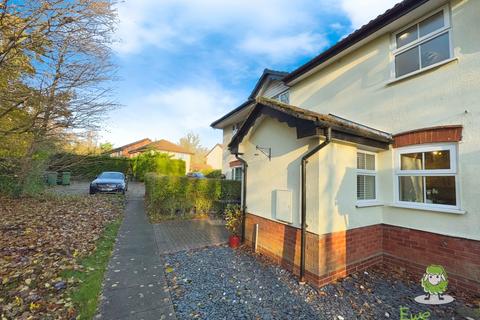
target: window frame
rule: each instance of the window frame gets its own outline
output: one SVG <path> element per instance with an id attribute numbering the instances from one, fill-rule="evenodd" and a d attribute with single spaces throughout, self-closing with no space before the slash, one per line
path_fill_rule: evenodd
<path id="1" fill-rule="evenodd" d="M 232 173 L 231 180 L 238 181 L 242 181 L 243 179 L 243 174 L 242 169 L 243 171 L 243 166 L 234 166 L 236 167 L 232 167 L 231 170 Z M 240 179 L 235 179 L 236 175 L 235 177 L 235 172 L 236 170 L 240 170 Z"/>
<path id="2" fill-rule="evenodd" d="M 421 209 L 434 211 L 438 208 L 438 211 L 450 210 L 461 211 L 460 186 L 458 164 L 458 143 L 441 143 L 439 144 L 428 144 L 402 147 L 394 150 L 394 200 L 395 204 L 401 207 L 416 209 Z M 400 176 L 415 176 L 426 177 L 431 176 L 435 177 L 440 176 L 453 176 L 455 179 L 455 199 L 456 205 L 435 204 L 426 202 L 426 187 L 423 181 L 423 196 L 424 202 L 418 202 L 400 201 Z M 435 151 L 444 151 L 447 150 L 450 152 L 450 169 L 433 169 L 411 170 L 401 170 L 401 155 L 411 153 L 423 153 Z M 425 163 L 424 156 L 422 162 Z"/>
<path id="3" fill-rule="evenodd" d="M 454 51 L 452 38 L 451 15 L 451 11 L 448 4 L 447 4 L 425 15 L 395 32 L 391 36 L 391 79 L 396 80 L 402 79 L 436 67 L 454 59 Z M 396 64 L 395 60 L 396 56 L 415 47 L 419 47 L 423 44 L 444 34 L 448 34 L 449 50 L 449 57 L 446 59 L 425 67 L 422 67 L 421 56 L 421 50 L 419 49 L 418 57 L 419 65 L 419 69 L 413 71 L 400 76 L 396 76 Z M 443 27 L 421 37 L 399 48 L 397 46 L 397 40 L 396 42 L 397 35 L 417 24 L 417 32 L 418 30 L 418 25 L 423 21 L 433 16 L 443 10 L 444 25 Z"/>
<path id="4" fill-rule="evenodd" d="M 375 170 L 362 169 L 358 169 L 358 163 L 356 169 L 356 176 L 355 174 L 356 180 L 359 175 L 375 176 L 375 199 L 358 199 L 358 192 L 357 183 L 355 183 L 355 189 L 356 205 L 359 207 L 378 204 L 378 164 L 377 153 L 361 149 L 357 149 L 356 154 L 357 158 L 359 153 L 369 154 L 374 156 L 374 164 Z"/>
<path id="5" fill-rule="evenodd" d="M 290 102 L 290 98 L 289 89 L 286 90 L 281 92 L 272 97 L 273 100 L 276 100 L 282 103 L 289 104 Z M 286 96 L 287 97 L 286 102 L 282 101 L 281 98 L 282 96 Z"/>
<path id="6" fill-rule="evenodd" d="M 237 133 L 240 128 L 240 123 L 235 123 L 233 124 L 232 125 L 232 136 L 233 136 Z"/>

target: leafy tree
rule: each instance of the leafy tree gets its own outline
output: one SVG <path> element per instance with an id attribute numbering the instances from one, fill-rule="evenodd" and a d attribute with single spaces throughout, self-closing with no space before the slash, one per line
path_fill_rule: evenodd
<path id="1" fill-rule="evenodd" d="M 104 153 L 112 150 L 113 148 L 113 144 L 110 142 L 104 142 L 106 143 L 101 143 L 99 147 L 100 147 L 101 154 L 102 153 Z"/>

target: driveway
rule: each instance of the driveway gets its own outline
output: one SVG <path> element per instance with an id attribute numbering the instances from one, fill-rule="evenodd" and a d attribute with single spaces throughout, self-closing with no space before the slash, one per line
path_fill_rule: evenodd
<path id="1" fill-rule="evenodd" d="M 228 239 L 229 233 L 223 225 L 213 225 L 206 220 L 185 220 L 183 221 L 168 221 L 154 225 L 154 230 L 159 252 L 161 254 L 166 254 L 186 250 L 196 249 L 204 247 L 218 245 L 226 243 Z"/>

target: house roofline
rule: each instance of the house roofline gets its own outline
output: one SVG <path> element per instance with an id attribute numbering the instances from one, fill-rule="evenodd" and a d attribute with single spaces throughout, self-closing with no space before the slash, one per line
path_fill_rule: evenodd
<path id="1" fill-rule="evenodd" d="M 377 32 L 398 19 L 430 1 L 431 0 L 404 0 L 361 27 L 328 49 L 306 63 L 296 69 L 284 77 L 283 80 L 287 85 L 298 79 L 303 75 L 313 70 L 317 67 L 344 51 Z"/>
<path id="2" fill-rule="evenodd" d="M 154 141 L 148 144 L 135 149 L 129 151 L 130 155 L 131 154 L 144 151 L 151 149 L 152 150 L 154 149 L 160 151 L 179 153 L 186 154 L 194 155 L 194 153 L 187 150 L 183 147 L 174 143 L 171 142 L 165 139 L 161 139 L 161 140 Z M 164 141 L 177 147 L 178 147 L 178 149 L 174 150 L 174 148 L 158 146 L 158 143 Z"/>
<path id="3" fill-rule="evenodd" d="M 277 80 L 281 80 L 290 73 L 287 72 L 279 71 L 268 69 L 264 69 L 264 70 L 261 76 L 257 82 L 254 88 L 249 96 L 249 99 L 255 99 L 265 80 L 269 78 L 275 79 Z"/>
<path id="4" fill-rule="evenodd" d="M 231 116 L 242 110 L 255 100 L 256 96 L 261 88 L 265 80 L 270 78 L 278 80 L 283 80 L 284 77 L 288 75 L 288 72 L 279 71 L 268 69 L 264 69 L 263 73 L 257 81 L 254 87 L 247 100 L 239 106 L 229 112 L 220 118 L 211 123 L 211 127 L 215 128 L 217 125 Z"/>
<path id="5" fill-rule="evenodd" d="M 217 147 L 215 146 L 220 146 L 223 150 L 223 145 L 219 143 L 215 144 L 205 156 L 206 157 Z"/>
<path id="6" fill-rule="evenodd" d="M 144 138 L 137 141 L 135 141 L 131 143 L 118 147 L 107 152 L 110 153 L 116 152 L 118 151 L 122 151 L 122 150 L 131 146 L 142 142 L 147 141 L 151 142 L 152 141 L 148 138 Z"/>
<path id="7" fill-rule="evenodd" d="M 332 138 L 336 140 L 340 140 L 382 149 L 388 149 L 388 147 L 393 141 L 392 135 L 388 133 L 342 118 L 336 116 L 323 114 L 262 97 L 255 100 L 256 103 L 245 121 L 239 130 L 232 138 L 228 146 L 231 153 L 238 153 L 238 146 L 242 141 L 261 114 L 267 115 L 287 124 L 290 127 L 295 127 L 297 132 L 297 139 L 314 136 L 324 135 L 326 129 L 330 128 L 333 134 Z"/>
<path id="8" fill-rule="evenodd" d="M 220 118 L 211 123 L 210 127 L 214 128 L 220 123 L 238 112 L 242 110 L 249 105 L 255 101 L 253 100 L 249 99 L 243 103 L 239 106 L 229 112 Z"/>

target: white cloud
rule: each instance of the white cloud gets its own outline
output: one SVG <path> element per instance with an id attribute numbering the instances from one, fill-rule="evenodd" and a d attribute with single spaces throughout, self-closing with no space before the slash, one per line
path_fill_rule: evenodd
<path id="1" fill-rule="evenodd" d="M 115 47 L 117 52 L 123 55 L 140 52 L 145 46 L 153 46 L 163 49 L 175 50 L 184 45 L 199 43 L 210 35 L 222 35 L 232 39 L 233 43 L 244 41 L 245 35 L 254 34 L 260 38 L 271 39 L 273 35 L 286 42 L 293 32 L 311 30 L 318 26 L 319 22 L 316 17 L 320 13 L 326 12 L 337 5 L 326 0 L 302 0 L 298 1 L 282 0 L 225 0 L 127 0 L 118 4 L 119 24 L 117 34 L 120 41 Z M 301 54 L 311 47 L 312 43 L 304 43 L 310 39 L 306 39 L 319 36 L 304 34 L 298 36 L 301 41 L 298 48 L 292 42 L 288 46 Z"/>
<path id="2" fill-rule="evenodd" d="M 357 29 L 371 20 L 375 18 L 380 14 L 384 13 L 388 9 L 392 7 L 401 0 L 341 0 L 340 2 L 342 8 L 346 13 L 351 21 L 353 28 Z"/>
<path id="3" fill-rule="evenodd" d="M 317 53 L 322 49 L 328 45 L 328 41 L 323 35 L 308 33 L 301 33 L 294 35 L 290 35 L 277 37 L 273 36 L 265 38 L 255 35 L 246 38 L 243 43 L 240 44 L 240 48 L 248 53 L 266 56 L 273 62 L 280 62 L 287 61 L 292 58 L 299 56 L 311 55 Z"/>
<path id="4" fill-rule="evenodd" d="M 125 111 L 118 115 L 122 119 L 128 119 L 128 122 L 116 120 L 116 114 L 111 117 L 108 136 L 117 146 L 146 137 L 153 139 L 165 139 L 176 142 L 188 132 L 199 133 L 205 146 L 210 146 L 219 141 L 220 137 L 212 134 L 214 130 L 208 126 L 228 109 L 232 109 L 239 102 L 234 98 L 232 93 L 222 88 L 216 83 L 206 80 L 206 82 L 161 90 L 157 90 L 145 96 L 138 96 L 126 102 Z"/>

